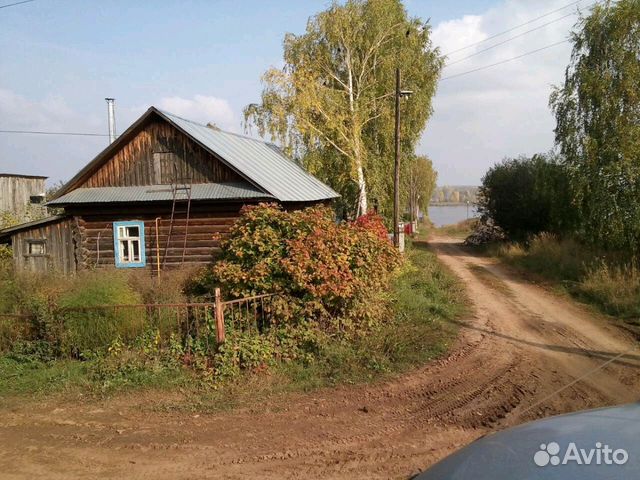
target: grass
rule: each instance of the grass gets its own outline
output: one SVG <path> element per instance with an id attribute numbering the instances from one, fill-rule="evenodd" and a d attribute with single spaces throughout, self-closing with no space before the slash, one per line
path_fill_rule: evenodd
<path id="1" fill-rule="evenodd" d="M 458 238 L 465 238 L 471 234 L 474 230 L 478 222 L 478 218 L 472 218 L 461 221 L 455 224 L 447 225 L 441 227 L 435 228 L 435 232 L 439 234 L 451 237 Z"/>
<path id="2" fill-rule="evenodd" d="M 392 283 L 388 299 L 390 320 L 366 334 L 349 341 L 337 338 L 324 342 L 312 361 L 277 363 L 265 371 L 247 372 L 216 389 L 200 382 L 191 369 L 137 358 L 125 359 L 115 366 L 99 358 L 88 358 L 83 361 L 57 359 L 34 346 L 0 357 L 0 397 L 34 397 L 57 394 L 85 394 L 103 396 L 144 389 L 158 391 L 158 400 L 152 409 L 221 410 L 245 404 L 253 405 L 268 396 L 291 392 L 311 391 L 319 388 L 374 381 L 400 373 L 439 357 L 448 351 L 457 334 L 454 320 L 466 312 L 466 298 L 463 287 L 437 260 L 422 241 L 408 246 L 404 265 Z"/>
<path id="3" fill-rule="evenodd" d="M 549 234 L 542 234 L 533 238 L 527 246 L 517 243 L 495 246 L 488 251 L 521 270 L 532 274 L 539 280 L 545 281 L 567 293 L 579 300 L 594 306 L 602 312 L 616 317 L 634 325 L 640 326 L 640 271 L 636 260 L 627 258 L 623 253 L 598 251 L 571 238 L 561 239 Z"/>
<path id="4" fill-rule="evenodd" d="M 132 366 L 114 375 L 104 375 L 100 361 L 96 359 L 81 361 L 69 359 L 41 360 L 34 357 L 11 354 L 0 357 L 0 398 L 28 396 L 34 398 L 56 394 L 76 394 L 80 393 L 99 396 L 142 388 L 156 388 L 167 389 L 187 385 L 194 379 L 188 370 L 179 368 L 168 368 L 158 365 Z"/>

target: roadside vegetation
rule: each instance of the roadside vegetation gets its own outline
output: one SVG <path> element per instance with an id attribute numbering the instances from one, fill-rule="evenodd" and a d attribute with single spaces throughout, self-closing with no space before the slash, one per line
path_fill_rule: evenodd
<path id="1" fill-rule="evenodd" d="M 439 234 L 456 238 L 464 238 L 471 234 L 477 227 L 479 222 L 478 218 L 471 218 L 459 222 L 454 224 L 445 225 L 441 227 L 434 227 L 433 230 Z"/>
<path id="2" fill-rule="evenodd" d="M 533 274 L 539 279 L 548 281 L 582 301 L 593 304 L 603 312 L 621 319 L 640 328 L 640 271 L 635 261 L 629 259 L 626 253 L 600 250 L 584 244 L 571 237 L 560 237 L 549 234 L 541 234 L 531 238 L 527 243 L 509 243 L 493 247 L 489 250 L 511 264 Z"/>
<path id="3" fill-rule="evenodd" d="M 549 101 L 557 119 L 556 142 L 559 152 L 505 160 L 490 169 L 483 178 L 479 193 L 478 206 L 482 224 L 498 229 L 507 235 L 508 241 L 489 249 L 505 260 L 563 288 L 581 300 L 593 304 L 605 312 L 634 324 L 640 324 L 640 144 L 640 99 L 637 88 L 640 81 L 638 62 L 640 51 L 640 0 L 622 0 L 594 6 L 589 15 L 580 19 L 572 35 L 573 51 L 563 86 L 555 87 Z"/>
<path id="4" fill-rule="evenodd" d="M 212 408 L 216 405 L 230 405 L 246 399 L 282 391 L 307 390 L 324 386 L 373 380 L 422 364 L 445 353 L 457 334 L 453 321 L 465 311 L 464 289 L 440 265 L 424 243 L 411 244 L 403 260 L 389 244 L 381 220 L 372 214 L 348 224 L 334 224 L 329 209 L 315 208 L 289 214 L 270 204 L 248 209 L 224 241 L 221 261 L 204 271 L 187 271 L 168 276 L 159 284 L 143 272 L 92 271 L 67 279 L 14 274 L 8 261 L 2 265 L 0 313 L 20 313 L 30 318 L 0 318 L 0 396 L 17 396 L 52 393 L 108 395 L 139 388 L 189 392 L 189 402 L 171 408 Z M 279 292 L 278 323 L 258 332 L 229 328 L 226 342 L 214 350 L 206 350 L 205 341 L 213 342 L 210 319 L 205 319 L 199 335 L 190 335 L 165 318 L 163 326 L 140 317 L 82 309 L 96 305 L 179 302 L 204 297 L 220 285 L 228 296 L 242 296 L 264 291 Z M 52 306 L 72 309 L 63 319 L 49 317 Z"/>

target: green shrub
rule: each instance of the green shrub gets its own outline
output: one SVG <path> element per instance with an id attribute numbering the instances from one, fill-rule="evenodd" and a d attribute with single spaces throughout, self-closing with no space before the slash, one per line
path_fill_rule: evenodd
<path id="1" fill-rule="evenodd" d="M 56 353 L 52 345 L 48 342 L 41 340 L 34 340 L 30 341 L 18 340 L 13 343 L 11 350 L 8 354 L 7 357 L 16 361 L 26 363 L 34 361 L 41 362 L 50 362 L 56 359 Z"/>
<path id="2" fill-rule="evenodd" d="M 569 231 L 575 226 L 577 215 L 572 203 L 567 173 L 557 159 L 550 155 L 535 155 L 531 158 L 522 157 L 515 159 L 507 159 L 489 169 L 482 180 L 482 185 L 479 190 L 478 207 L 483 222 L 490 222 L 502 228 L 510 238 L 518 240 L 526 239 L 530 235 L 546 231 L 557 233 Z"/>
<path id="3" fill-rule="evenodd" d="M 228 237 L 222 240 L 222 258 L 193 282 L 192 291 L 209 292 L 219 284 L 228 296 L 241 297 L 270 292 L 280 294 L 288 299 L 292 306 L 291 317 L 317 321 L 325 327 L 344 329 L 349 326 L 362 327 L 380 320 L 371 314 L 379 312 L 375 304 L 388 284 L 391 273 L 399 263 L 399 254 L 381 233 L 382 221 L 374 216 L 362 222 L 337 224 L 330 209 L 323 207 L 314 207 L 292 212 L 283 211 L 278 205 L 262 204 L 258 206 L 245 208 L 242 215 L 232 228 Z"/>

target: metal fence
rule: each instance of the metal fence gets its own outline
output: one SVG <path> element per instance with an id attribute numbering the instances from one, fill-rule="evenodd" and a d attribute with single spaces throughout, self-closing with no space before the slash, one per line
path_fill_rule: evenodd
<path id="1" fill-rule="evenodd" d="M 183 341 L 188 337 L 201 340 L 209 352 L 226 340 L 227 335 L 234 332 L 261 334 L 277 323 L 279 297 L 275 294 L 266 294 L 224 301 L 217 288 L 211 302 L 166 303 L 106 305 L 65 308 L 53 308 L 46 314 L 49 329 L 57 330 L 69 345 L 80 345 L 84 348 L 105 348 L 118 336 L 124 343 L 130 343 L 152 331 L 161 347 L 166 345 L 173 336 Z M 21 338 L 29 338 L 33 333 L 33 326 L 40 320 L 37 315 L 25 314 L 0 314 L 0 349 Z"/>

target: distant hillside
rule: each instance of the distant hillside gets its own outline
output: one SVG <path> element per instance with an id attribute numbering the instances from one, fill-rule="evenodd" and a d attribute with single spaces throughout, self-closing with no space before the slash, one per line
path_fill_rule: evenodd
<path id="1" fill-rule="evenodd" d="M 477 198 L 478 186 L 455 186 L 440 186 L 436 187 L 430 200 L 430 203 L 435 205 L 442 204 L 466 204 L 467 200 L 470 203 L 475 203 Z"/>

